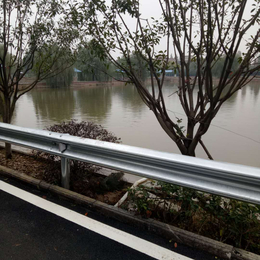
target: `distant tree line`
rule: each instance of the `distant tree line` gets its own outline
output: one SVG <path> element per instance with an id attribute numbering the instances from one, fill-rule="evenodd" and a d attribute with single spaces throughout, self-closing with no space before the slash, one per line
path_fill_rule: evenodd
<path id="1" fill-rule="evenodd" d="M 127 82 L 128 78 L 124 69 L 119 69 L 120 67 L 125 68 L 128 70 L 132 70 L 140 80 L 144 81 L 149 77 L 150 73 L 148 64 L 134 52 L 130 55 L 131 63 L 131 69 L 123 56 L 117 58 L 118 67 L 116 66 L 108 59 L 106 60 L 102 57 L 98 57 L 93 51 L 93 46 L 89 48 L 85 46 L 79 48 L 75 62 L 72 66 L 68 67 L 66 55 L 56 59 L 51 69 L 61 71 L 52 77 L 45 78 L 46 85 L 53 88 L 58 87 L 69 87 L 72 83 L 75 76 L 77 76 L 77 81 L 91 81 L 106 82 L 114 80 Z M 221 75 L 226 58 L 225 54 L 224 56 L 218 58 L 212 67 L 212 76 L 218 79 Z M 242 56 L 241 52 L 238 52 L 234 60 L 232 67 L 230 71 L 230 75 L 236 71 L 239 67 L 240 61 Z M 29 73 L 31 77 L 35 76 L 38 70 L 37 65 L 43 59 L 47 59 L 42 52 L 35 55 L 38 60 L 35 64 L 35 68 Z M 168 76 L 179 76 L 179 72 L 176 68 L 176 62 L 173 67 L 170 60 L 166 68 L 172 72 L 165 75 Z M 191 61 L 189 65 L 189 76 L 196 76 L 198 70 L 196 61 Z M 255 67 L 259 63 L 260 57 L 257 57 L 255 63 Z M 179 65 L 181 64 L 180 59 L 174 59 Z M 0 44 L 0 56 L 3 49 Z M 68 49 L 68 56 L 72 55 Z M 7 58 L 5 62 L 9 62 Z M 52 46 L 52 48 L 56 48 Z"/>
<path id="2" fill-rule="evenodd" d="M 83 48 L 79 53 L 79 57 L 76 63 L 75 62 L 75 67 L 81 71 L 78 75 L 78 81 L 110 81 L 113 79 L 121 81 L 127 81 L 126 72 L 115 67 L 109 60 L 103 61 L 88 50 Z M 144 81 L 148 78 L 150 74 L 148 65 L 144 61 L 143 59 L 140 59 L 136 53 L 132 53 L 131 58 L 132 62 L 131 63 L 132 67 L 131 68 L 140 79 Z M 212 69 L 212 76 L 216 78 L 220 77 L 226 59 L 225 55 L 217 59 Z M 239 63 L 241 58 L 241 54 L 240 52 L 235 56 L 234 62 L 230 71 L 230 75 L 236 71 L 239 67 Z M 196 76 L 197 72 L 197 61 L 190 61 L 189 72 L 190 76 Z M 179 76 L 179 71 L 171 67 L 171 63 L 169 61 L 168 69 L 173 72 L 165 74 L 168 76 Z M 117 57 L 117 63 L 123 66 L 123 67 L 128 65 L 124 57 Z"/>
<path id="3" fill-rule="evenodd" d="M 64 70 L 60 73 L 52 77 L 45 80 L 46 84 L 50 87 L 69 87 L 73 81 L 74 77 L 77 76 L 77 81 L 89 81 L 108 82 L 113 80 L 122 81 L 128 81 L 126 71 L 117 67 L 122 66 L 132 70 L 140 80 L 144 81 L 150 76 L 149 66 L 140 58 L 136 52 L 133 52 L 130 57 L 131 61 L 131 69 L 130 67 L 123 56 L 117 58 L 117 63 L 120 65 L 116 67 L 109 59 L 105 60 L 99 57 L 90 50 L 92 49 L 85 46 L 79 48 L 76 61 L 73 66 Z M 212 68 L 212 76 L 218 79 L 221 75 L 226 58 L 225 54 L 217 59 Z M 242 54 L 238 52 L 234 60 L 232 67 L 230 71 L 230 75 L 238 69 Z M 189 76 L 196 76 L 198 70 L 196 61 L 191 61 L 189 65 Z M 166 76 L 179 76 L 179 73 L 175 66 L 173 68 L 169 60 L 168 69 L 171 73 L 167 72 Z M 54 67 L 62 67 L 66 62 L 66 58 L 63 57 L 55 62 Z M 175 59 L 179 65 L 180 65 L 180 59 Z M 75 69 L 79 70 L 80 72 L 73 70 Z"/>
<path id="4" fill-rule="evenodd" d="M 78 72 L 78 81 L 109 81 L 113 80 L 124 81 L 128 81 L 124 70 L 121 70 L 114 66 L 109 60 L 105 60 L 98 57 L 92 52 L 87 48 L 80 48 L 78 55 L 78 59 L 74 66 L 82 72 Z M 145 80 L 149 74 L 147 68 L 146 64 L 140 59 L 138 57 L 134 52 L 131 56 L 132 64 L 133 64 L 132 68 L 142 80 Z M 122 57 L 118 57 L 117 60 L 118 63 L 124 66 L 126 65 L 126 60 Z"/>

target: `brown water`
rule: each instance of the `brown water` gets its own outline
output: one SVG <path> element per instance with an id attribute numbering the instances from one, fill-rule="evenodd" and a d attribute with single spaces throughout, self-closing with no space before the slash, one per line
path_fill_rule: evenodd
<path id="1" fill-rule="evenodd" d="M 41 129 L 58 122 L 69 120 L 72 118 L 80 120 L 91 120 L 103 125 L 117 136 L 122 138 L 124 144 L 142 147 L 175 153 L 179 152 L 176 146 L 164 132 L 160 127 L 155 117 L 143 103 L 139 97 L 137 92 L 133 86 L 100 86 L 77 89 L 36 89 L 24 95 L 18 102 L 13 121 L 15 125 Z M 241 90 L 225 103 L 214 120 L 210 129 L 203 139 L 205 143 L 215 160 L 231 162 L 260 167 L 260 85 L 252 83 Z M 166 86 L 164 91 L 167 98 L 167 104 L 173 118 L 176 116 L 181 118 L 185 118 L 184 114 L 180 105 L 176 94 L 167 97 L 176 90 L 176 86 Z M 199 157 L 206 158 L 204 151 L 198 146 L 197 155 Z"/>

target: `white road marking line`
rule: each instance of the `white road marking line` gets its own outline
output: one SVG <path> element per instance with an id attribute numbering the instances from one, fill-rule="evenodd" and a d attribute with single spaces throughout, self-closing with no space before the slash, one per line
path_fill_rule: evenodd
<path id="1" fill-rule="evenodd" d="M 92 231 L 115 241 L 131 248 L 154 258 L 166 260 L 166 259 L 177 260 L 189 260 L 192 259 L 178 254 L 162 247 L 152 243 L 145 240 L 122 231 L 92 219 L 73 211 L 41 198 L 37 196 L 13 186 L 2 181 L 0 181 L 0 189 L 25 201 L 54 214 L 68 220 Z"/>

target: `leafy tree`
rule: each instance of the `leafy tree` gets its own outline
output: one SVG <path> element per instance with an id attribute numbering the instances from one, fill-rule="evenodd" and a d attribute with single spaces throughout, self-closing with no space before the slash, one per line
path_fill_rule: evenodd
<path id="1" fill-rule="evenodd" d="M 139 56 L 138 52 L 132 52 L 132 53 L 130 56 L 131 64 L 131 68 L 129 65 L 124 56 L 118 58 L 117 61 L 122 67 L 126 67 L 129 70 L 133 70 L 136 75 L 140 80 L 145 81 L 149 74 L 147 63 Z M 125 71 L 122 71 L 120 72 L 125 74 Z"/>
<path id="2" fill-rule="evenodd" d="M 254 63 L 260 50 L 259 40 L 260 36 L 260 13 L 259 0 L 254 0 L 252 6 L 245 0 L 179 0 L 175 1 L 167 0 L 158 0 L 163 18 L 158 19 L 142 17 L 139 0 L 111 0 L 109 4 L 103 0 L 86 1 L 69 13 L 67 17 L 74 17 L 74 24 L 91 34 L 94 50 L 99 57 L 105 57 L 126 74 L 129 79 L 136 87 L 142 99 L 149 108 L 153 112 L 162 128 L 176 144 L 183 155 L 195 156 L 196 147 L 201 144 L 210 159 L 212 157 L 201 139 L 208 130 L 212 121 L 225 101 L 245 85 L 254 77 L 254 73 L 260 70 L 260 65 L 253 67 L 249 65 Z M 173 69 L 178 72 L 180 81 L 177 93 L 185 114 L 187 123 L 185 129 L 181 119 L 172 117 L 168 112 L 166 98 L 163 91 L 166 69 Z M 134 51 L 147 66 L 150 72 L 151 88 L 147 88 L 134 69 L 131 55 Z M 220 69 L 220 75 L 218 84 L 213 85 L 213 69 L 221 58 L 224 62 Z M 119 63 L 114 56 L 115 49 L 124 57 L 126 64 Z M 246 51 L 238 58 L 236 56 L 243 43 L 246 38 Z M 190 66 L 193 61 L 196 65 L 195 77 L 191 78 Z M 170 49 L 174 50 L 175 61 L 169 64 Z M 162 42 L 166 42 L 165 49 L 157 52 L 158 47 Z M 248 31 L 255 26 L 255 33 L 249 37 Z M 231 73 L 236 60 L 239 63 L 235 72 Z M 246 9 L 251 11 L 249 17 L 245 16 Z"/>
<path id="3" fill-rule="evenodd" d="M 136 73 L 141 80 L 145 81 L 148 76 L 149 78 L 149 73 L 147 63 L 140 57 L 139 56 L 138 52 L 133 52 L 132 57 L 131 56 L 132 61 L 131 61 L 133 65 L 134 69 L 136 72 Z"/>
<path id="4" fill-rule="evenodd" d="M 74 71 L 73 67 L 72 67 L 64 69 L 61 73 L 60 73 L 52 77 L 46 79 L 46 84 L 51 87 L 53 88 L 58 87 L 69 87 L 71 84 L 73 80 L 74 75 Z M 56 65 L 55 66 L 59 67 L 59 64 L 62 65 L 61 61 L 58 61 Z"/>
<path id="5" fill-rule="evenodd" d="M 225 63 L 226 57 L 227 56 L 223 56 L 218 59 L 214 65 L 214 67 L 212 69 L 212 75 L 218 78 L 220 78 L 221 77 L 222 69 Z M 239 67 L 239 61 L 241 56 L 241 52 L 238 52 L 240 53 L 236 55 L 230 71 L 230 74 L 234 73 Z"/>
<path id="6" fill-rule="evenodd" d="M 64 54 L 58 59 L 55 61 L 52 67 L 52 70 L 61 71 L 57 74 L 54 74 L 53 76 L 46 78 L 46 84 L 51 87 L 69 87 L 71 84 L 73 80 L 74 74 L 74 70 L 72 66 L 68 67 L 67 61 L 71 59 L 70 58 L 72 55 L 72 53 L 70 53 L 70 50 L 67 50 L 67 56 Z M 54 47 L 58 49 L 58 47 L 56 46 Z"/>
<path id="7" fill-rule="evenodd" d="M 110 67 L 111 63 L 108 61 L 103 59 L 103 61 L 98 57 L 96 57 L 92 51 L 91 52 L 89 48 L 84 48 L 80 47 L 77 61 L 76 66 L 80 71 L 81 69 L 81 73 L 79 73 L 78 78 L 81 81 L 108 81 L 112 79 L 113 71 L 114 73 L 113 68 Z"/>
<path id="8" fill-rule="evenodd" d="M 118 69 L 110 60 L 103 56 L 98 57 L 93 49 L 95 49 L 95 45 L 93 46 L 93 42 L 91 42 L 82 47 L 79 48 L 78 61 L 77 59 L 76 67 L 82 71 L 79 73 L 78 78 L 81 81 L 108 81 L 114 79 L 121 81 L 125 81 L 125 71 Z M 148 75 L 148 70 L 146 65 L 144 61 L 138 56 L 138 53 L 133 52 L 130 58 L 132 63 L 132 67 L 135 72 L 139 77 L 140 79 L 145 80 L 149 74 Z M 117 58 L 117 62 L 123 66 L 129 66 L 123 56 Z"/>
<path id="9" fill-rule="evenodd" d="M 67 67 L 71 66 L 74 57 L 71 51 L 69 56 L 67 50 L 71 48 L 74 37 L 78 32 L 72 29 L 64 22 L 63 7 L 63 0 L 54 1 L 52 0 L 27 0 L 23 1 L 17 0 L 12 1 L 8 0 L 3 0 L 0 4 L 0 42 L 2 51 L 0 57 L 0 102 L 2 105 L 2 115 L 4 123 L 11 123 L 12 118 L 17 100 L 24 94 L 32 89 L 40 81 L 61 72 L 64 68 L 55 67 L 56 61 L 62 57 L 66 56 L 67 60 Z M 6 157 L 11 158 L 11 145 L 6 143 Z M 29 81 L 26 80 L 26 75 L 33 71 L 35 76 Z M 59 46 L 55 49 L 51 46 Z"/>

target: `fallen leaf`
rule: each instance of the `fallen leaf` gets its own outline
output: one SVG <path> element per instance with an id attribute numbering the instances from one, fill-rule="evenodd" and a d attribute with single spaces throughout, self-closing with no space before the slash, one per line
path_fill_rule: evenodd
<path id="1" fill-rule="evenodd" d="M 87 213 L 86 211 L 85 216 L 88 216 L 88 212 Z"/>
<path id="2" fill-rule="evenodd" d="M 47 197 L 46 196 L 42 196 L 43 199 L 47 199 Z"/>
<path id="3" fill-rule="evenodd" d="M 175 241 L 174 246 L 176 249 L 177 247 L 177 243 Z"/>
<path id="4" fill-rule="evenodd" d="M 147 218 L 151 218 L 150 217 L 152 214 L 153 213 L 149 210 L 146 211 Z"/>

